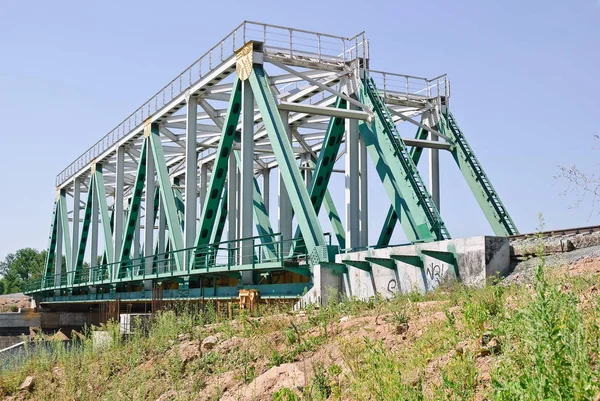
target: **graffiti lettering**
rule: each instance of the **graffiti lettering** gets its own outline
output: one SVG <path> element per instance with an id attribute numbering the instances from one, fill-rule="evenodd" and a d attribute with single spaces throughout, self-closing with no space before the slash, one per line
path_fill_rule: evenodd
<path id="1" fill-rule="evenodd" d="M 439 264 L 432 262 L 427 266 L 426 271 L 427 276 L 430 281 L 440 281 L 445 273 L 447 269 L 445 265 L 443 264 Z"/>
<path id="2" fill-rule="evenodd" d="M 397 283 L 395 279 L 392 279 L 388 282 L 387 287 L 387 291 L 391 294 L 393 295 L 396 291 L 395 291 L 397 287 Z"/>

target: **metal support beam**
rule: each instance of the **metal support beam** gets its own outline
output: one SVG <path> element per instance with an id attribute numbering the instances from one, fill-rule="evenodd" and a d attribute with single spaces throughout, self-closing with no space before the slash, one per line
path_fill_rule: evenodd
<path id="1" fill-rule="evenodd" d="M 278 106 L 279 110 L 300 113 L 305 113 L 313 115 L 319 115 L 344 118 L 347 119 L 354 119 L 366 121 L 370 121 L 370 114 L 365 112 L 356 110 L 347 110 L 330 107 L 316 106 L 303 103 L 296 103 L 282 102 Z"/>
<path id="2" fill-rule="evenodd" d="M 114 202 L 114 226 L 113 230 L 114 234 L 114 258 L 111 262 L 115 263 L 119 261 L 118 258 L 120 257 L 119 252 L 121 248 L 123 240 L 123 228 L 124 206 L 124 162 L 125 150 L 124 146 L 120 146 L 117 148 L 116 163 L 116 176 Z"/>
<path id="3" fill-rule="evenodd" d="M 186 166 L 185 187 L 185 202 L 184 247 L 189 248 L 193 246 L 196 232 L 197 198 L 197 188 L 198 184 L 197 175 L 197 114 L 198 98 L 195 96 L 190 96 L 187 100 L 186 137 L 186 157 L 185 162 Z M 186 256 L 186 264 L 190 262 Z"/>
<path id="4" fill-rule="evenodd" d="M 252 205 L 254 221 L 259 236 L 261 236 L 261 241 L 265 246 L 265 254 L 270 258 L 275 258 L 277 253 L 274 234 L 266 207 L 259 186 L 258 181 L 254 175 L 250 178 L 253 183 L 253 198 Z M 242 159 L 240 150 L 234 150 L 233 154 L 234 154 L 237 162 L 238 170 L 241 170 Z M 241 238 L 248 238 L 244 234 Z M 253 263 L 251 261 L 247 263 Z"/>
<path id="5" fill-rule="evenodd" d="M 449 234 L 409 154 L 377 89 L 372 79 L 365 77 L 360 95 L 361 99 L 374 107 L 376 112 L 374 124 L 368 124 L 363 122 L 359 125 L 360 131 L 385 188 L 397 214 L 401 215 L 400 220 L 407 237 L 411 242 L 422 241 L 431 241 L 450 238 Z"/>
<path id="6" fill-rule="evenodd" d="M 386 258 L 370 257 L 365 257 L 365 260 L 372 263 L 376 264 L 389 269 L 395 270 L 396 268 L 396 263 L 394 260 Z"/>
<path id="7" fill-rule="evenodd" d="M 73 209 L 72 216 L 73 220 L 72 227 L 72 246 L 71 248 L 73 253 L 72 260 L 75 265 L 74 267 L 74 271 L 77 271 L 77 254 L 79 249 L 80 215 L 80 196 L 81 182 L 79 178 L 75 178 L 73 184 Z"/>
<path id="8" fill-rule="evenodd" d="M 359 138 L 357 121 L 352 119 L 347 119 L 345 123 L 346 127 L 345 133 L 346 137 L 345 172 L 345 190 L 346 230 L 346 246 L 351 249 L 360 247 L 360 209 L 359 186 L 359 169 L 360 165 L 359 156 Z M 347 107 L 354 107 L 354 105 L 350 105 Z"/>
<path id="9" fill-rule="evenodd" d="M 184 247 L 183 233 L 180 227 L 174 195 L 171 184 L 159 135 L 160 135 L 158 124 L 154 123 L 145 127 L 145 135 L 147 135 L 151 148 L 156 170 L 156 174 L 160 187 L 160 194 L 165 206 L 168 228 L 169 226 L 169 239 L 171 244 L 176 266 L 179 271 L 184 270 L 184 256 L 181 251 Z M 152 241 L 147 246 L 152 246 Z"/>
<path id="10" fill-rule="evenodd" d="M 107 199 L 103 175 L 102 164 L 97 164 L 95 168 L 94 177 L 95 177 L 94 182 L 95 187 L 94 191 L 98 201 L 98 208 L 100 213 L 104 246 L 104 254 L 106 255 L 107 261 L 114 260 L 114 252 L 112 234 L 111 221 L 109 211 L 108 212 Z"/>
<path id="11" fill-rule="evenodd" d="M 63 232 L 61 218 L 61 206 L 60 193 L 57 199 L 57 209 L 56 232 L 56 258 L 54 273 L 54 286 L 60 286 L 62 281 L 63 269 Z"/>
<path id="12" fill-rule="evenodd" d="M 369 245 L 368 224 L 368 173 L 367 150 L 363 139 L 359 138 L 359 159 L 360 163 L 359 167 L 360 177 L 360 193 L 359 197 L 360 205 L 359 207 L 360 211 L 360 224 L 359 226 L 360 234 L 359 247 L 366 247 Z"/>
<path id="13" fill-rule="evenodd" d="M 154 235 L 154 224 L 155 220 L 154 216 L 155 202 L 155 165 L 153 157 L 146 157 L 145 198 L 144 238 L 144 268 L 147 275 L 151 274 L 153 269 Z M 151 280 L 146 280 L 144 283 L 145 290 L 152 290 L 152 284 Z"/>
<path id="14" fill-rule="evenodd" d="M 112 275 L 113 279 L 121 278 L 121 270 L 126 267 L 126 262 L 131 256 L 132 245 L 135 252 L 136 250 L 134 243 L 140 243 L 136 233 L 139 220 L 139 216 L 142 196 L 146 174 L 146 158 L 152 156 L 148 154 L 148 141 L 144 140 L 142 143 L 135 181 L 128 209 L 125 227 L 124 237 L 118 258 L 119 264 L 115 266 Z"/>
<path id="15" fill-rule="evenodd" d="M 206 200 L 206 194 L 208 182 L 208 164 L 206 163 L 202 163 L 200 167 L 200 179 L 199 200 L 199 204 L 200 210 L 202 210 L 204 205 L 204 203 Z"/>
<path id="16" fill-rule="evenodd" d="M 274 97 L 267 80 L 262 66 L 254 65 L 253 70 L 249 78 L 257 103 L 278 163 L 283 176 L 286 189 L 291 201 L 293 209 L 308 249 L 312 250 L 320 246 L 325 246 L 326 242 L 316 213 L 310 202 L 310 197 L 302 180 L 298 166 L 295 161 L 291 142 L 286 135 L 287 131 L 278 112 Z"/>
<path id="17" fill-rule="evenodd" d="M 99 207 L 98 196 L 95 194 L 96 190 L 96 186 L 94 183 L 95 178 L 89 182 L 92 186 L 91 185 L 90 189 L 93 193 L 91 215 L 91 225 L 90 262 L 90 267 L 94 268 L 99 265 L 98 256 L 98 246 L 99 238 L 98 234 L 99 230 Z"/>
<path id="18" fill-rule="evenodd" d="M 237 228 L 238 224 L 237 217 L 238 217 L 237 208 L 237 164 L 233 151 L 229 156 L 228 178 L 227 185 L 228 196 L 227 205 L 228 208 L 227 215 L 228 224 L 227 229 L 228 236 L 229 246 L 232 249 L 230 254 L 233 259 L 236 260 L 235 249 L 238 245 L 233 241 L 237 239 Z"/>
<path id="19" fill-rule="evenodd" d="M 278 186 L 278 229 L 282 236 L 283 244 L 282 255 L 287 255 L 290 251 L 291 247 L 292 231 L 292 224 L 293 214 L 292 207 L 289 196 L 287 192 L 283 173 L 281 168 L 278 168 L 278 175 L 279 179 Z M 288 121 L 289 117 L 289 113 L 285 111 L 280 111 L 280 117 L 285 128 L 285 136 L 291 143 L 292 135 Z"/>
<path id="20" fill-rule="evenodd" d="M 263 183 L 263 188 L 262 192 L 265 211 L 269 216 L 270 206 L 270 169 L 265 169 L 262 171 Z"/>
<path id="21" fill-rule="evenodd" d="M 58 223 L 57 219 L 58 217 L 58 200 L 56 200 L 54 204 L 52 216 L 50 232 L 44 269 L 42 285 L 42 289 L 43 288 L 54 285 L 51 281 L 53 279 L 54 273 L 53 269 L 57 254 L 56 250 L 57 248 L 57 241 L 58 237 L 57 233 Z"/>
<path id="22" fill-rule="evenodd" d="M 210 183 L 207 196 L 204 202 L 200 219 L 200 224 L 195 243 L 198 253 L 203 245 L 207 245 L 210 241 L 215 224 L 215 220 L 225 185 L 225 181 L 227 174 L 229 159 L 235 135 L 235 132 L 241 111 L 241 81 L 236 77 L 233 84 L 231 97 L 227 111 L 220 141 L 212 171 Z"/>
<path id="23" fill-rule="evenodd" d="M 245 80 L 242 84 L 242 124 L 241 141 L 240 186 L 240 222 L 241 238 L 248 238 L 253 237 L 253 233 L 254 193 L 255 189 L 254 184 L 255 179 L 254 172 L 254 99 L 249 81 Z M 251 264 L 253 261 L 254 252 L 252 239 L 240 243 L 241 251 L 241 264 Z M 252 272 L 242 272 L 242 284 L 252 284 Z"/>

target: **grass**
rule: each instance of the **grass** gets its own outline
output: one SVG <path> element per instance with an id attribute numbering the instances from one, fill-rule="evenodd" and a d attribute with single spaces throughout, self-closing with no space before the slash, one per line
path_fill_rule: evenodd
<path id="1" fill-rule="evenodd" d="M 304 318 L 279 310 L 262 311 L 258 318 L 241 313 L 234 321 L 217 321 L 214 309 L 203 315 L 191 310 L 168 311 L 157 314 L 149 328 L 124 339 L 118 333 L 118 325 L 113 323 L 101 328 L 111 334 L 112 342 L 107 348 L 93 347 L 93 330 L 89 331 L 68 350 L 63 343 L 52 343 L 30 356 L 25 363 L 9 367 L 0 372 L 0 398 L 17 394 L 28 399 L 95 400 L 153 400 L 174 389 L 173 399 L 218 399 L 229 389 L 252 385 L 256 378 L 270 369 L 293 362 L 307 374 L 303 382 L 294 387 L 274 387 L 269 399 L 280 401 L 316 400 L 594 400 L 600 393 L 598 365 L 600 358 L 600 298 L 591 288 L 600 287 L 599 276 L 564 276 L 545 266 L 542 259 L 533 285 L 489 286 L 477 289 L 455 284 L 447 284 L 428 294 L 413 293 L 386 300 L 376 297 L 366 301 L 336 297 L 326 308 L 308 307 Z M 183 343 L 199 344 L 209 335 L 218 335 L 220 344 L 233 343 L 226 351 L 215 350 L 184 360 L 179 351 Z M 29 374 L 36 378 L 32 392 L 18 391 L 20 385 Z M 409 326 L 407 333 L 397 335 L 395 328 L 400 325 Z M 347 323 L 339 324 L 344 315 Z"/>

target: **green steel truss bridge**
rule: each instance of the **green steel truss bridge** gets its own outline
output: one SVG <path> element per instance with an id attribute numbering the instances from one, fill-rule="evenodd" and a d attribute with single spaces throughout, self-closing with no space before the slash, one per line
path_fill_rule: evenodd
<path id="1" fill-rule="evenodd" d="M 439 212 L 439 150 L 450 152 L 497 236 L 507 236 L 519 233 L 449 109 L 450 87 L 446 75 L 430 79 L 373 70 L 364 32 L 349 38 L 245 21 L 56 176 L 57 189 L 44 275 L 26 291 L 46 303 L 87 302 L 115 299 L 148 300 L 157 286 L 163 289 L 165 299 L 234 298 L 241 287 L 258 289 L 262 298 L 296 298 L 312 286 L 313 266 L 320 265 L 343 272 L 343 266 L 333 263 L 336 253 L 373 246 L 386 248 L 397 225 L 414 244 L 451 238 Z M 390 208 L 377 244 L 368 244 L 368 207 Z M 367 169 L 374 167 L 388 197 L 368 200 Z M 329 189 L 331 181 L 345 177 L 345 206 L 335 205 Z M 424 183 L 416 167 L 425 148 L 430 148 L 428 188 Z M 414 125 L 416 136 L 409 138 L 400 137 L 398 124 Z M 278 205 L 269 205 L 271 177 L 277 180 Z M 318 216 L 324 206 L 323 215 L 332 221 L 333 233 L 325 234 Z M 338 160 L 345 160 L 345 170 L 333 168 Z M 339 211 L 345 212 L 344 226 Z"/>

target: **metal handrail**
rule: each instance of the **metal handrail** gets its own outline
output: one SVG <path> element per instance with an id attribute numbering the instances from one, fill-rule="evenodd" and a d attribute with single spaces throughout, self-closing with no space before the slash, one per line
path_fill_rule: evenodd
<path id="1" fill-rule="evenodd" d="M 233 240 L 223 241 L 202 246 L 198 248 L 194 247 L 148 256 L 128 259 L 113 263 L 109 263 L 46 277 L 36 282 L 29 283 L 24 290 L 28 293 L 91 285 L 97 285 L 121 282 L 131 282 L 157 278 L 179 277 L 213 271 L 238 271 L 234 267 L 243 265 L 250 269 L 255 269 L 260 263 L 274 263 L 283 265 L 284 261 L 295 260 L 308 260 L 308 253 L 299 253 L 289 254 L 288 249 L 292 248 L 294 239 L 284 240 L 280 233 L 276 233 Z M 186 264 L 185 268 L 180 270 L 176 269 L 176 254 L 184 253 L 191 262 Z M 248 246 L 252 247 L 252 263 L 242 263 L 240 256 L 242 249 Z M 119 266 L 120 277 L 110 277 L 115 266 Z M 276 251 L 274 257 L 266 256 L 273 251 L 269 246 L 273 246 Z M 145 271 L 152 264 L 152 272 Z M 249 241 L 252 245 L 246 245 Z"/>
<path id="2" fill-rule="evenodd" d="M 319 61 L 338 59 L 342 63 L 361 57 L 368 58 L 368 44 L 364 32 L 349 38 L 297 29 L 248 21 L 244 21 L 214 46 L 205 53 L 174 79 L 154 95 L 140 107 L 126 118 L 114 129 L 87 150 L 73 162 L 58 174 L 56 178 L 56 187 L 61 185 L 127 135 L 140 130 L 146 120 L 194 85 L 203 77 L 211 71 L 233 56 L 234 52 L 249 40 L 262 40 L 267 51 L 270 43 L 288 43 L 288 47 L 283 49 L 288 50 L 291 57 L 296 53 L 316 55 Z M 333 49 L 329 52 L 322 46 L 323 38 L 333 39 L 341 45 L 342 53 L 337 49 Z M 312 46 L 294 40 L 294 34 L 304 34 L 314 36 Z M 288 41 L 279 40 L 273 37 L 280 34 L 276 31 L 284 31 L 289 34 Z M 354 43 L 357 51 L 346 50 L 346 43 Z M 314 53 L 305 49 L 307 46 L 317 49 Z M 358 51 L 358 45 L 362 43 L 362 55 Z M 252 32 L 261 33 L 256 35 Z"/>

